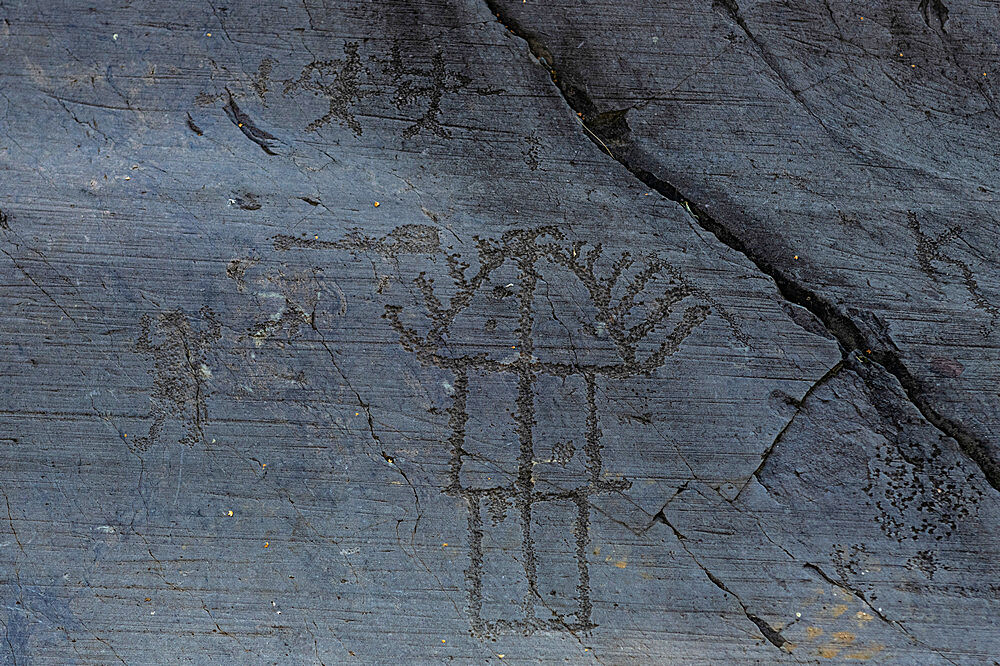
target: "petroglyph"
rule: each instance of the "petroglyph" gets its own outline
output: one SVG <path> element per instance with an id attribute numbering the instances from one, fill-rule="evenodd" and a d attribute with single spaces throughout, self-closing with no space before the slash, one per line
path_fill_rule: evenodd
<path id="1" fill-rule="evenodd" d="M 452 405 L 448 408 L 451 460 L 446 493 L 466 500 L 470 565 L 466 573 L 469 618 L 473 632 L 480 635 L 541 629 L 575 631 L 593 627 L 588 553 L 592 495 L 626 491 L 631 485 L 627 479 L 608 479 L 604 473 L 599 405 L 603 383 L 655 373 L 705 319 L 710 310 L 658 257 L 623 254 L 607 262 L 601 246 L 569 241 L 554 227 L 507 232 L 499 239 L 478 239 L 478 268 L 473 272 L 457 253 L 446 256 L 454 292 L 446 304 L 439 296 L 432 279 L 422 273 L 414 280 L 428 323 L 421 332 L 407 321 L 403 307 L 387 305 L 385 316 L 399 335 L 400 343 L 425 364 L 452 372 Z M 581 362 L 572 349 L 554 349 L 544 331 L 548 313 L 556 313 L 550 290 L 576 281 L 589 300 L 590 321 L 578 322 L 577 334 L 604 343 L 604 359 Z M 475 342 L 451 339 L 452 326 L 465 315 L 486 317 L 486 329 L 501 338 L 482 351 Z M 514 543 L 521 553 L 512 560 L 506 552 Z M 498 303 L 512 302 L 507 312 Z M 560 536 L 570 547 L 559 548 Z M 489 586 L 503 580 L 503 588 Z"/>
<path id="2" fill-rule="evenodd" d="M 211 310 L 203 307 L 198 318 L 189 318 L 179 310 L 163 311 L 155 319 L 145 314 L 141 321 L 140 335 L 134 347 L 135 351 L 148 354 L 153 360 L 155 378 L 151 397 L 152 407 L 151 414 L 152 422 L 147 435 L 126 439 L 127 444 L 136 451 L 149 449 L 163 438 L 165 429 L 171 420 L 176 421 L 184 431 L 178 442 L 190 447 L 205 439 L 204 427 L 208 419 L 206 400 L 209 394 L 207 383 L 212 374 L 206 355 L 212 344 L 221 338 L 221 325 Z"/>
<path id="3" fill-rule="evenodd" d="M 404 58 L 398 44 L 393 44 L 385 57 L 374 55 L 369 57 L 370 62 L 382 71 L 382 76 L 374 75 L 364 63 L 358 42 L 346 42 L 343 47 L 344 59 L 314 60 L 303 67 L 297 77 L 283 81 L 283 95 L 292 96 L 308 93 L 324 99 L 328 105 L 327 111 L 306 126 L 306 131 L 315 131 L 335 121 L 351 130 L 355 136 L 363 135 L 363 127 L 358 118 L 358 105 L 367 98 L 376 98 L 392 90 L 391 98 L 383 102 L 410 116 L 409 123 L 402 131 L 403 139 L 409 139 L 424 131 L 440 137 L 448 137 L 449 133 L 440 122 L 443 98 L 465 87 L 472 81 L 469 77 L 452 71 L 446 64 L 443 53 L 438 51 L 431 56 L 429 63 L 414 63 Z M 251 86 L 263 98 L 267 91 L 266 80 L 274 65 L 272 61 L 264 60 Z M 389 88 L 374 82 L 387 80 L 391 82 Z"/>
<path id="4" fill-rule="evenodd" d="M 441 137 L 448 137 L 449 133 L 441 124 L 439 118 L 443 98 L 445 94 L 454 92 L 468 85 L 472 81 L 469 77 L 450 71 L 446 66 L 443 54 L 439 51 L 432 56 L 429 68 L 404 63 L 398 44 L 394 44 L 387 59 L 374 59 L 382 65 L 384 72 L 394 83 L 397 88 L 392 102 L 401 111 L 423 107 L 423 114 L 403 130 L 403 138 L 410 139 L 423 130 Z"/>
<path id="5" fill-rule="evenodd" d="M 921 271 L 936 283 L 946 275 L 938 266 L 943 265 L 951 266 L 959 272 L 962 283 L 976 308 L 988 314 L 994 323 L 1000 315 L 1000 309 L 988 299 L 979 284 L 970 266 L 964 261 L 944 252 L 944 246 L 959 238 L 962 231 L 961 226 L 953 226 L 932 238 L 925 233 L 915 213 L 909 213 L 907 219 L 908 226 L 916 242 L 916 256 Z"/>
<path id="6" fill-rule="evenodd" d="M 328 111 L 307 125 L 305 129 L 309 131 L 315 131 L 335 120 L 348 128 L 358 137 L 362 134 L 361 124 L 356 118 L 354 107 L 359 101 L 373 94 L 373 91 L 362 89 L 361 78 L 365 71 L 359 53 L 359 43 L 349 42 L 343 46 L 344 60 L 333 60 L 313 61 L 303 67 L 298 77 L 284 82 L 283 92 L 286 96 L 298 92 L 310 92 L 316 96 L 325 98 L 328 104 Z"/>

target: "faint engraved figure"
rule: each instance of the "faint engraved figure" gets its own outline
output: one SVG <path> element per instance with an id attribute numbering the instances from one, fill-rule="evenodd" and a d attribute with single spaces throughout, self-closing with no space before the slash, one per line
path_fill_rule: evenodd
<path id="1" fill-rule="evenodd" d="M 439 51 L 432 56 L 429 68 L 405 64 L 398 45 L 394 43 L 387 60 L 375 60 L 382 64 L 385 73 L 392 78 L 396 86 L 393 103 L 401 111 L 417 105 L 422 99 L 424 108 L 422 115 L 414 122 L 403 130 L 403 137 L 407 139 L 417 135 L 422 129 L 442 137 L 448 137 L 449 133 L 440 123 L 441 102 L 445 94 L 459 90 L 471 82 L 471 78 L 449 71 L 446 67 L 443 54 Z"/>
<path id="2" fill-rule="evenodd" d="M 956 225 L 934 237 L 930 237 L 924 232 L 916 215 L 910 212 L 907 218 L 907 224 L 916 241 L 916 256 L 920 269 L 936 283 L 944 275 L 938 266 L 942 264 L 953 267 L 961 274 L 962 283 L 976 308 L 988 314 L 994 323 L 1000 315 L 1000 309 L 988 299 L 978 283 L 971 268 L 967 263 L 944 252 L 944 247 L 956 239 L 960 239 L 962 228 Z"/>
<path id="3" fill-rule="evenodd" d="M 152 355 L 155 374 L 151 414 L 153 420 L 147 436 L 129 438 L 125 441 L 134 449 L 140 451 L 148 449 L 160 440 L 169 419 L 179 422 L 185 432 L 178 442 L 189 447 L 205 439 L 203 430 L 208 418 L 206 400 L 209 393 L 207 382 L 211 375 L 206 356 L 212 344 L 221 338 L 221 325 L 207 307 L 200 311 L 202 323 L 201 330 L 196 329 L 180 309 L 161 313 L 154 319 L 147 315 L 142 316 L 140 334 L 134 350 Z"/>
<path id="4" fill-rule="evenodd" d="M 381 68 L 393 85 L 387 91 L 382 88 L 362 61 L 359 42 L 346 42 L 343 47 L 344 59 L 316 60 L 305 65 L 296 78 L 285 80 L 283 90 L 285 96 L 310 93 L 327 101 L 327 112 L 306 125 L 306 131 L 315 131 L 334 121 L 348 128 L 358 137 L 363 133 L 362 125 L 357 118 L 356 105 L 364 99 L 391 94 L 391 103 L 398 110 L 408 114 L 415 110 L 421 115 L 407 125 L 402 132 L 403 139 L 411 139 L 423 130 L 442 137 L 450 136 L 439 120 L 444 95 L 461 90 L 471 82 L 470 78 L 449 70 L 440 51 L 433 54 L 429 63 L 420 65 L 405 61 L 398 44 L 394 44 L 385 58 L 373 56 L 369 59 Z M 262 61 L 260 73 L 252 85 L 262 97 L 267 92 L 263 82 L 274 64 Z"/>

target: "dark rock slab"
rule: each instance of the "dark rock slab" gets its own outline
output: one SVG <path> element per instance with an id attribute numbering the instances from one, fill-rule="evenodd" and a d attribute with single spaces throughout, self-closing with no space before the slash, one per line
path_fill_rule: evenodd
<path id="1" fill-rule="evenodd" d="M 1000 313 L 996 227 L 998 94 L 997 7 L 975 2 L 880 2 L 864 6 L 833 2 L 665 2 L 619 11 L 615 4 L 529 3 L 500 0 L 491 4 L 506 24 L 529 40 L 533 52 L 551 69 L 565 99 L 581 114 L 590 136 L 640 177 L 674 200 L 687 201 L 694 218 L 777 280 L 787 298 L 815 312 L 845 347 L 868 353 L 901 381 L 910 399 L 940 429 L 959 440 L 996 489 L 1000 487 L 1000 409 L 997 318 Z"/>

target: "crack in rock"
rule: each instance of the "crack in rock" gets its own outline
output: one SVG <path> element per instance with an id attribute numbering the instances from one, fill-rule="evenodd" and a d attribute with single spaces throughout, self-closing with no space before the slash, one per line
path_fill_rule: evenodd
<path id="1" fill-rule="evenodd" d="M 750 612 L 740 597 L 730 589 L 704 565 L 700 561 L 686 545 L 687 538 L 667 519 L 662 509 L 656 516 L 654 520 L 663 524 L 670 528 L 680 545 L 713 584 L 729 596 L 733 598 L 740 607 L 745 616 L 757 627 L 763 637 L 776 648 L 781 649 L 788 642 L 781 633 L 760 617 Z"/>
<path id="2" fill-rule="evenodd" d="M 791 303 L 805 308 L 817 317 L 838 342 L 845 357 L 853 353 L 861 359 L 875 362 L 896 378 L 903 388 L 906 396 L 928 422 L 945 435 L 955 440 L 961 449 L 982 472 L 987 481 L 995 490 L 1000 491 L 1000 463 L 991 456 L 988 444 L 979 436 L 959 422 L 940 413 L 932 404 L 922 384 L 903 363 L 900 353 L 891 340 L 869 339 L 852 319 L 839 311 L 834 303 L 789 277 L 759 252 L 752 249 L 730 229 L 707 212 L 706 208 L 690 199 L 674 185 L 627 159 L 627 149 L 632 146 L 622 110 L 598 114 L 598 108 L 585 91 L 571 84 L 557 72 L 552 53 L 533 33 L 503 11 L 496 0 L 483 0 L 489 10 L 508 31 L 525 41 L 532 55 L 546 68 L 565 102 L 582 120 L 582 125 L 590 139 L 643 183 L 664 197 L 680 205 L 695 223 L 712 234 L 725 245 L 746 257 L 758 269 L 773 280 L 782 298 Z"/>

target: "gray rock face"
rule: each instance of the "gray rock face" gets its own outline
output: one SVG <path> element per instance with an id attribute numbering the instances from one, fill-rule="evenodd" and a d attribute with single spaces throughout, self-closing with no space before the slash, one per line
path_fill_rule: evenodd
<path id="1" fill-rule="evenodd" d="M 297 6 L 167 2 L 2 5 L 0 249 L 0 444 L 4 465 L 0 527 L 1 654 L 6 663 L 815 663 L 990 663 L 1000 651 L 995 565 L 1000 550 L 997 466 L 995 161 L 992 69 L 995 8 L 934 3 L 866 9 L 864 22 L 846 5 L 579 5 L 462 2 L 304 3 Z"/>

